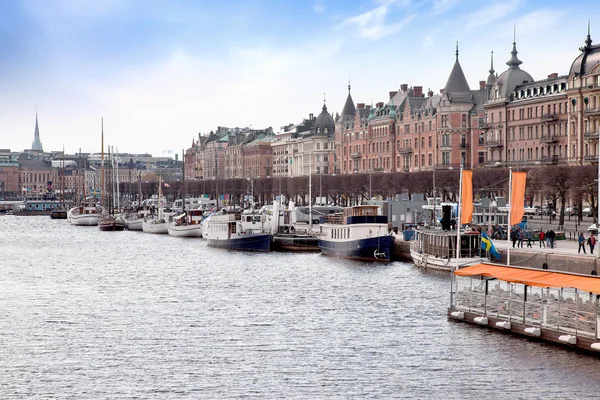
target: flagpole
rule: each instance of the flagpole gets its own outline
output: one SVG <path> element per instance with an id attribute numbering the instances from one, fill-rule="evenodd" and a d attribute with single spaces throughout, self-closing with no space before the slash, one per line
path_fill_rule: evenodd
<path id="1" fill-rule="evenodd" d="M 510 259 L 511 231 L 512 233 L 511 224 L 511 219 L 512 197 L 512 167 L 509 167 L 509 202 L 511 202 L 508 210 L 508 231 L 507 238 L 508 242 L 507 253 L 507 265 L 510 266 Z"/>
<path id="2" fill-rule="evenodd" d="M 462 164 L 460 168 L 459 185 L 459 200 L 457 206 L 456 232 L 456 266 L 458 269 L 458 265 L 460 258 L 460 233 L 461 217 L 462 195 L 462 183 L 463 167 Z M 455 265 L 451 261 L 451 284 L 450 305 L 452 308 L 454 299 L 453 300 L 454 286 L 455 275 L 454 273 L 455 269 Z"/>

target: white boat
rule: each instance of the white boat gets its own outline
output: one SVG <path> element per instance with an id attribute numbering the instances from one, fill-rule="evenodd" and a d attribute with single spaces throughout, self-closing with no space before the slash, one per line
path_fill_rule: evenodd
<path id="1" fill-rule="evenodd" d="M 86 202 L 82 204 L 78 207 L 71 208 L 68 212 L 67 217 L 68 221 L 73 225 L 80 226 L 97 226 L 99 221 L 99 216 L 97 207 L 95 203 Z"/>
<path id="2" fill-rule="evenodd" d="M 159 211 L 159 215 L 149 215 L 143 219 L 142 224 L 142 228 L 143 232 L 147 233 L 158 234 L 168 234 L 168 218 L 170 215 L 170 213 L 164 213 Z"/>
<path id="3" fill-rule="evenodd" d="M 172 236 L 181 237 L 202 237 L 202 230 L 203 210 L 190 210 L 178 215 L 172 217 L 168 225 L 168 234 Z"/>
<path id="4" fill-rule="evenodd" d="M 128 230 L 139 231 L 143 231 L 142 224 L 145 217 L 151 214 L 151 207 L 140 206 L 134 211 L 126 213 L 123 219 L 125 223 Z"/>
<path id="5" fill-rule="evenodd" d="M 234 214 L 215 214 L 210 217 L 206 224 L 208 229 L 206 234 L 208 246 L 228 249 L 233 250 L 258 251 L 270 251 L 271 243 L 273 235 L 269 233 L 261 233 L 250 230 L 246 231 L 242 225 L 242 217 L 240 213 Z"/>
<path id="6" fill-rule="evenodd" d="M 343 215 L 323 217 L 324 221 L 318 234 L 320 248 L 324 255 L 360 260 L 390 262 L 395 241 L 395 237 L 390 233 L 387 216 L 378 214 L 378 206 L 365 205 L 343 208 Z"/>
<path id="7" fill-rule="evenodd" d="M 457 236 L 457 232 L 453 230 L 424 229 L 415 231 L 414 239 L 411 244 L 410 252 L 413 260 L 416 265 L 422 267 L 449 271 L 458 269 L 473 264 L 487 261 L 487 252 L 481 248 L 481 235 L 479 231 L 460 231 L 460 254 L 457 258 L 457 248 L 456 244 Z"/>

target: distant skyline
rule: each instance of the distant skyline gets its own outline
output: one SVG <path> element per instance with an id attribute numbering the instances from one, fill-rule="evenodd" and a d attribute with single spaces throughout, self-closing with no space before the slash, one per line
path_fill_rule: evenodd
<path id="1" fill-rule="evenodd" d="M 105 145 L 110 144 L 121 152 L 150 153 L 156 156 L 180 154 L 200 132 L 207 133 L 218 126 L 264 128 L 272 126 L 276 133 L 282 126 L 321 112 L 324 95 L 330 113 L 341 112 L 351 80 L 353 101 L 366 103 L 388 101 L 388 91 L 398 90 L 403 83 L 440 93 L 454 64 L 456 40 L 459 44 L 459 59 L 471 89 L 478 89 L 478 82 L 487 78 L 490 62 L 490 52 L 494 50 L 494 68 L 498 74 L 506 70 L 515 31 L 521 67 L 538 80 L 552 73 L 567 74 L 587 35 L 588 17 L 600 14 L 600 2 L 588 0 L 578 2 L 509 0 L 486 2 L 463 0 L 380 0 L 352 1 L 332 0 L 298 1 L 261 0 L 212 2 L 191 0 L 17 0 L 0 2 L 0 147 L 18 151 L 31 148 L 34 135 L 36 109 L 39 117 L 40 138 L 45 152 L 64 148 L 67 153 L 100 151 L 101 118 L 104 118 Z M 591 36 L 594 43 L 600 42 L 600 22 L 591 20 Z"/>

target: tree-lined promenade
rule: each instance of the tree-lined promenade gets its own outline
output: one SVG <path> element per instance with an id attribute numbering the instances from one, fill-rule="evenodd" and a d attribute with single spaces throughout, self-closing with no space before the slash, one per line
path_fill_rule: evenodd
<path id="1" fill-rule="evenodd" d="M 458 198 L 460 170 L 449 170 L 385 173 L 378 172 L 346 175 L 325 175 L 313 174 L 311 194 L 313 205 L 318 197 L 326 197 L 327 201 L 337 205 L 346 206 L 363 203 L 370 198 L 388 199 L 400 193 L 422 193 L 431 198 L 434 193 L 444 201 L 456 202 Z M 576 166 L 558 166 L 522 169 L 527 172 L 526 206 L 553 206 L 560 225 L 563 225 L 566 207 L 570 205 L 578 207 L 580 215 L 584 207 L 591 207 L 596 221 L 598 168 L 592 165 Z M 179 197 L 183 194 L 194 197 L 205 195 L 212 199 L 226 200 L 229 205 L 242 204 L 245 196 L 252 195 L 258 204 L 268 204 L 277 196 L 281 194 L 287 199 L 295 201 L 300 205 L 308 203 L 309 187 L 309 176 L 281 178 L 229 179 L 185 180 L 185 188 L 180 181 L 167 182 L 162 191 L 173 198 Z M 495 169 L 475 169 L 473 175 L 474 198 L 501 196 L 508 199 L 509 170 L 503 168 Z M 140 184 L 130 183 L 120 183 L 120 191 L 134 199 L 141 188 L 143 198 L 147 198 L 158 193 L 158 181 L 145 181 Z"/>

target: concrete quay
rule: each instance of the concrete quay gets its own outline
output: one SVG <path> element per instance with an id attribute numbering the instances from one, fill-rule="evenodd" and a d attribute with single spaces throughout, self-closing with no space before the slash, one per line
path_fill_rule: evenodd
<path id="1" fill-rule="evenodd" d="M 545 263 L 548 269 L 558 271 L 582 274 L 593 274 L 592 270 L 597 272 L 600 265 L 599 255 L 600 249 L 597 244 L 594 249 L 594 254 L 590 254 L 589 248 L 586 244 L 586 255 L 582 252 L 578 254 L 578 242 L 573 240 L 563 240 L 555 241 L 555 248 L 539 247 L 539 242 L 531 242 L 532 247 L 527 247 L 527 241 L 525 240 L 522 247 L 518 247 L 512 248 L 512 242 L 510 242 L 510 265 L 543 269 Z M 509 247 L 509 242 L 505 240 L 493 240 L 494 244 L 501 256 L 501 260 L 496 262 L 500 264 L 506 264 L 507 258 L 507 250 Z"/>

